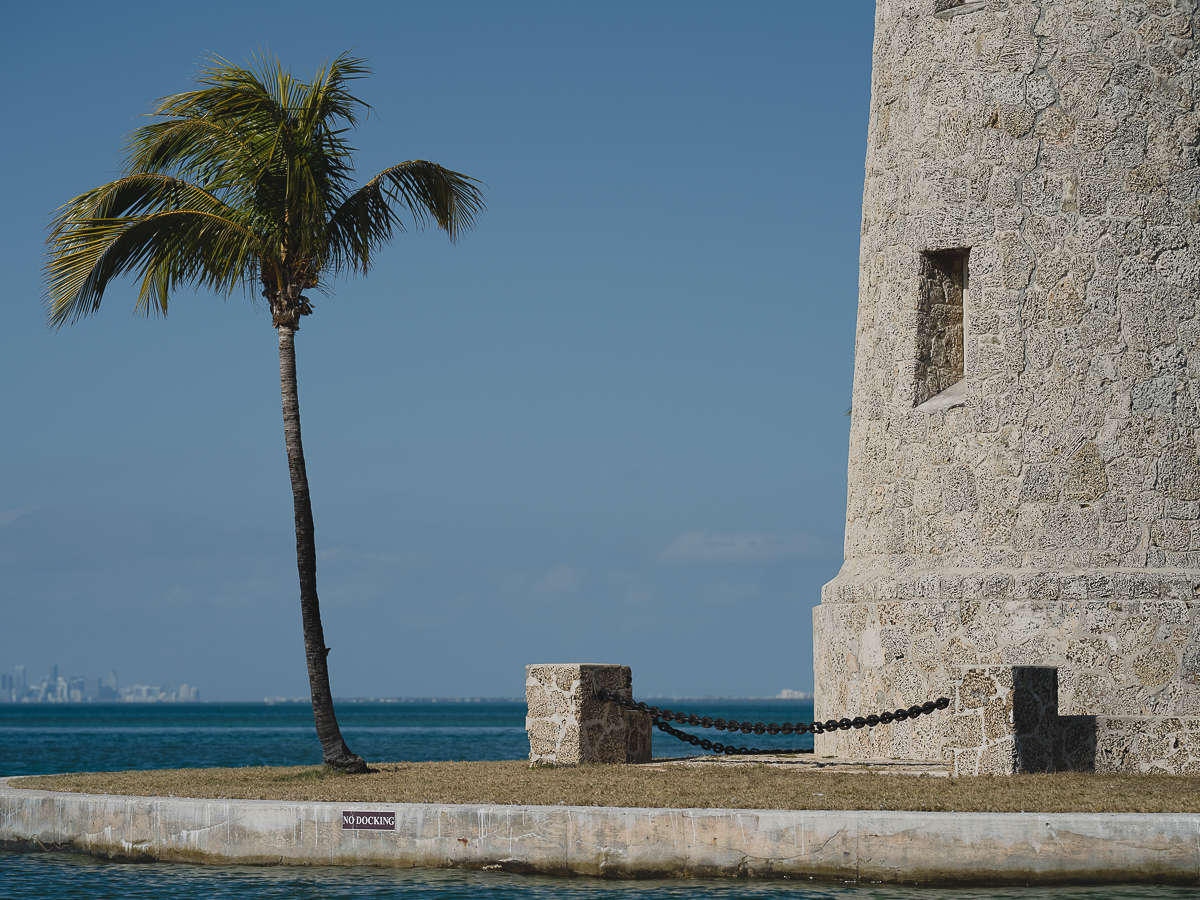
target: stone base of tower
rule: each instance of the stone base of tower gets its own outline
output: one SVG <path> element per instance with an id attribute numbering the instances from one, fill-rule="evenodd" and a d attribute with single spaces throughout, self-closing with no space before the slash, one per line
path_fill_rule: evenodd
<path id="1" fill-rule="evenodd" d="M 903 578 L 836 580 L 825 586 L 822 604 L 814 610 L 815 713 L 818 720 L 864 717 L 948 696 L 952 708 L 912 720 L 818 735 L 816 755 L 855 759 L 895 758 L 941 760 L 960 773 L 1052 770 L 1200 772 L 1200 572 L 1110 571 L 1081 573 L 983 572 Z M 1048 671 L 1057 681 L 1047 690 Z"/>

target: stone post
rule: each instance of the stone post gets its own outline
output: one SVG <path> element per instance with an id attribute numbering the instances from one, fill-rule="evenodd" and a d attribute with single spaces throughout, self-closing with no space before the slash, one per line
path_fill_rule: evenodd
<path id="1" fill-rule="evenodd" d="M 955 775 L 1048 773 L 1067 768 L 1055 758 L 1061 753 L 1061 727 L 1057 713 L 1058 673 L 1054 667 L 1012 666 L 962 666 L 951 709 L 938 720 L 939 713 L 931 717 L 945 736 L 945 757 Z"/>
<path id="2" fill-rule="evenodd" d="M 1174 716 L 1058 716 L 1059 671 L 1051 666 L 958 666 L 959 678 L 953 690 L 953 708 L 932 717 L 935 733 L 922 739 L 943 745 L 943 757 L 955 775 L 971 775 L 1052 772 L 1132 772 L 1166 774 L 1190 774 L 1200 771 L 1200 719 Z"/>
<path id="3" fill-rule="evenodd" d="M 526 728 L 530 743 L 530 765 L 574 766 L 584 763 L 629 763 L 648 762 L 651 757 L 651 719 L 647 713 L 630 711 L 599 698 L 596 692 L 602 688 L 625 698 L 632 698 L 632 674 L 629 666 L 597 664 L 537 664 L 527 666 L 526 692 L 528 708 Z"/>

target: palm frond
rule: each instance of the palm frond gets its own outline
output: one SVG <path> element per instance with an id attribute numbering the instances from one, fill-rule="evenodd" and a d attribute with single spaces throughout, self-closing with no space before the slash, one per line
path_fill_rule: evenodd
<path id="1" fill-rule="evenodd" d="M 369 268 L 371 254 L 390 240 L 394 229 L 405 227 L 399 210 L 407 210 L 417 226 L 424 226 L 431 218 L 455 242 L 462 232 L 474 226 L 475 216 L 487 206 L 477 180 L 424 160 L 412 160 L 386 169 L 346 199 L 330 218 L 327 240 L 331 265 L 338 270 L 346 268 L 364 272 Z"/>
<path id="2" fill-rule="evenodd" d="M 72 228 L 73 224 L 82 220 L 133 216 L 149 211 L 169 209 L 190 208 L 228 216 L 235 215 L 234 209 L 211 192 L 184 180 L 159 173 L 135 173 L 121 178 L 79 196 L 59 209 L 51 227 L 51 240 L 56 240 L 59 235 Z"/>
<path id="3" fill-rule="evenodd" d="M 360 189 L 353 186 L 353 150 L 345 136 L 371 108 L 349 91 L 349 83 L 370 73 L 366 61 L 346 53 L 323 65 L 309 81 L 296 80 L 277 60 L 263 54 L 252 67 L 238 67 L 214 56 L 198 79 L 198 89 L 160 99 L 152 114 L 160 118 L 129 137 L 125 175 L 76 198 L 56 212 L 48 237 L 47 298 L 50 323 L 56 327 L 96 311 L 112 278 L 135 271 L 142 277 L 136 309 L 143 314 L 166 311 L 169 294 L 184 282 L 225 291 L 257 277 L 269 289 L 318 285 L 322 269 L 368 271 L 374 252 L 411 218 L 420 227 L 432 220 L 454 240 L 472 225 L 485 204 L 477 180 L 427 161 L 414 159 L 383 171 Z"/>
<path id="4" fill-rule="evenodd" d="M 134 133 L 127 144 L 127 172 L 171 172 L 205 182 L 236 172 L 239 162 L 244 166 L 256 157 L 256 143 L 252 134 L 246 133 L 234 123 L 202 118 L 174 118 L 143 127 Z"/>
<path id="5" fill-rule="evenodd" d="M 89 218 L 74 219 L 51 239 L 51 257 L 46 267 L 48 312 L 51 325 L 56 328 L 97 311 L 106 288 L 113 279 L 125 273 L 143 271 L 143 281 L 136 309 L 148 315 L 151 310 L 166 312 L 168 293 L 181 283 L 191 283 L 226 292 L 256 274 L 261 250 L 256 234 L 232 219 L 204 211 L 182 209 L 131 217 Z"/>
<path id="6" fill-rule="evenodd" d="M 301 116 L 305 126 L 311 133 L 318 127 L 327 129 L 330 134 L 338 133 L 337 124 L 344 121 L 350 128 L 358 125 L 358 109 L 368 113 L 371 106 L 347 91 L 347 82 L 365 77 L 370 74 L 370 67 L 366 60 L 342 54 L 327 66 L 322 68 L 305 88 L 305 96 Z"/>

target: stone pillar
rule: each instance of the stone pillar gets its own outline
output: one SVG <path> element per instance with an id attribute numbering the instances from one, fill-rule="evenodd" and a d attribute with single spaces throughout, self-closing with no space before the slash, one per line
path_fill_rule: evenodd
<path id="1" fill-rule="evenodd" d="M 951 708 L 937 725 L 947 736 L 945 757 L 955 775 L 1047 773 L 1068 768 L 1055 758 L 1061 751 L 1061 731 L 1057 709 L 1058 682 L 1056 669 L 1047 667 L 979 666 L 962 668 Z"/>
<path id="2" fill-rule="evenodd" d="M 597 697 L 600 688 L 628 699 L 632 697 L 632 674 L 629 666 L 595 664 L 541 664 L 527 666 L 526 692 L 528 708 L 526 727 L 529 738 L 531 765 L 575 766 L 584 763 L 647 763 L 651 757 L 651 719 L 648 713 L 627 710 Z"/>
<path id="3" fill-rule="evenodd" d="M 1200 718 L 1200 315 L 1200 119 L 1193 99 L 1200 72 L 1195 0 L 1055 0 L 878 0 L 862 226 L 844 565 L 814 611 L 816 718 L 860 717 L 950 694 L 962 667 L 1057 667 L 1063 716 Z M 948 746 L 932 731 L 934 716 L 918 723 L 816 736 L 817 756 L 943 758 Z"/>
<path id="4" fill-rule="evenodd" d="M 953 774 L 966 775 L 1062 772 L 1132 772 L 1183 775 L 1200 772 L 1200 718 L 1165 716 L 1058 716 L 1058 671 L 1050 667 L 1018 666 L 962 666 L 951 710 L 934 715 L 936 732 L 945 737 L 943 754 Z"/>

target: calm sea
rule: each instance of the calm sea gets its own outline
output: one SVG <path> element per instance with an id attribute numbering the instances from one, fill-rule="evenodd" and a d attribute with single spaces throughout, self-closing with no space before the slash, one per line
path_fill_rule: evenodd
<path id="1" fill-rule="evenodd" d="M 0 775 L 193 767 L 320 764 L 321 754 L 314 732 L 311 708 L 304 704 L 202 704 L 176 704 L 0 705 Z M 419 701 L 415 702 L 342 702 L 337 705 L 338 718 L 348 745 L 369 761 L 488 760 L 527 758 L 529 748 L 524 729 L 526 708 L 524 702 Z M 775 701 L 656 701 L 660 707 L 729 719 L 784 722 L 810 721 L 813 714 L 812 703 Z M 737 735 L 738 746 L 775 747 L 812 747 L 812 737 Z M 653 748 L 656 756 L 691 755 L 692 747 L 655 730 Z M 710 730 L 704 734 L 718 741 L 727 735 Z"/>
<path id="2" fill-rule="evenodd" d="M 455 898 L 522 900 L 672 900 L 676 898 L 838 900 L 1178 900 L 1197 896 L 1195 889 L 1131 887 L 1096 888 L 928 890 L 869 885 L 798 884 L 794 882 L 674 881 L 613 882 L 589 879 L 566 880 L 442 870 L 316 869 L 183 866 L 170 864 L 128 865 L 63 854 L 13 854 L 0 851 L 0 898 L 171 898 L 175 900 L 209 900 L 213 898 L 282 898 L 436 900 Z M 0 775 L 174 767 L 317 764 L 321 759 L 308 706 L 297 704 L 205 704 L 171 705 L 0 705 Z M 527 756 L 523 702 L 422 702 L 396 703 L 340 703 L 337 714 L 348 742 L 356 752 L 373 761 L 515 759 Z M 776 701 L 659 701 L 658 706 L 729 719 L 784 722 L 810 721 L 811 703 Z M 811 739 L 740 736 L 739 741 L 761 747 L 811 746 Z M 675 739 L 655 731 L 655 756 L 685 755 L 685 746 Z"/>

